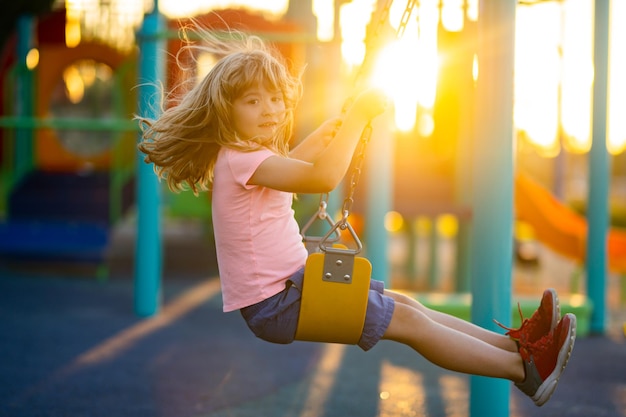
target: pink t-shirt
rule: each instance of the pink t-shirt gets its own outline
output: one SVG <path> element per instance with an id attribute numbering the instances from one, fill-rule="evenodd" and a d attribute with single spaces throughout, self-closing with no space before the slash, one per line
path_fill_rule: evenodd
<path id="1" fill-rule="evenodd" d="M 221 282 L 224 312 L 228 312 L 254 304 L 276 294 L 285 288 L 285 280 L 305 264 L 307 255 L 292 208 L 293 194 L 253 185 L 246 184 L 261 163 L 275 153 L 269 150 L 262 150 L 251 152 L 241 152 L 223 147 L 219 152 L 214 171 L 212 206 L 212 214 L 219 272 Z"/>

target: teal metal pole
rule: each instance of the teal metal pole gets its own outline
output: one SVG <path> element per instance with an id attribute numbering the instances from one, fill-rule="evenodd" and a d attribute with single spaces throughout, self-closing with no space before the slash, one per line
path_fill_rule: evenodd
<path id="1" fill-rule="evenodd" d="M 388 257 L 389 238 L 384 222 L 386 214 L 391 210 L 393 197 L 393 155 L 394 143 L 391 135 L 384 137 L 376 137 L 376 131 L 392 131 L 389 127 L 390 122 L 384 115 L 375 121 L 374 126 L 380 126 L 387 122 L 386 128 L 375 128 L 373 137 L 368 146 L 367 152 L 368 156 L 367 175 L 367 193 L 366 220 L 365 224 L 367 256 L 372 264 L 372 278 L 383 281 L 387 288 L 391 285 L 390 276 L 390 267 Z"/>
<path id="2" fill-rule="evenodd" d="M 586 270 L 587 274 L 587 291 L 594 307 L 592 311 L 590 326 L 590 332 L 603 334 L 606 329 L 606 312 L 607 242 L 607 230 L 609 222 L 608 205 L 610 174 L 610 162 L 606 146 L 609 43 L 610 0 L 595 0 L 594 34 L 594 75 L 593 98 L 593 119 L 592 144 L 589 163 L 588 221 L 587 254 Z"/>
<path id="3" fill-rule="evenodd" d="M 429 289 L 432 291 L 436 289 L 439 283 L 439 247 L 440 243 L 438 227 L 438 215 L 433 215 L 430 219 L 431 228 L 430 226 L 429 247 L 429 267 L 428 265 Z"/>
<path id="4" fill-rule="evenodd" d="M 472 305 L 471 309 L 472 321 L 483 328 L 498 330 L 493 318 L 508 324 L 511 320 L 511 281 L 513 225 L 513 92 L 515 18 L 516 0 L 481 0 L 478 27 L 478 45 L 479 73 L 477 82 L 476 129 L 473 171 L 473 214 L 471 280 Z M 490 417 L 509 416 L 510 381 L 500 379 L 471 376 L 470 381 L 470 417 Z"/>
<path id="5" fill-rule="evenodd" d="M 460 80 L 460 92 L 458 98 L 460 102 L 459 127 L 459 135 L 457 145 L 457 150 L 455 180 L 455 202 L 461 208 L 458 218 L 458 230 L 456 240 L 457 247 L 456 264 L 456 292 L 470 292 L 471 239 L 472 229 L 471 210 L 467 209 L 472 203 L 472 156 L 475 140 L 475 82 L 473 78 L 473 67 L 474 53 L 477 49 L 477 29 L 476 24 L 471 22 L 466 18 L 463 33 L 464 39 L 460 53 L 462 54 L 460 70 L 457 76 Z"/>
<path id="6" fill-rule="evenodd" d="M 159 182 L 153 171 L 153 166 L 145 163 L 142 154 L 138 151 L 137 166 L 137 209 L 138 213 L 135 264 L 135 311 L 140 316 L 150 316 L 156 314 L 159 310 L 161 302 L 162 244 L 161 229 L 161 197 Z M 163 80 L 163 57 L 164 43 L 156 38 L 163 26 L 163 19 L 158 10 L 158 2 L 155 1 L 154 10 L 145 16 L 142 27 L 138 35 L 140 42 L 139 71 L 139 96 L 138 111 L 140 115 L 152 118 L 158 117 L 160 92 L 157 86 L 159 81 Z"/>
<path id="7" fill-rule="evenodd" d="M 461 216 L 459 218 L 459 224 L 456 241 L 457 247 L 456 268 L 456 292 L 461 293 L 465 293 L 470 291 L 470 286 L 471 244 L 471 221 Z"/>
<path id="8" fill-rule="evenodd" d="M 23 15 L 18 18 L 17 27 L 17 58 L 16 107 L 16 115 L 19 117 L 25 117 L 32 116 L 34 111 L 34 79 L 33 72 L 27 67 L 27 58 L 28 54 L 35 45 L 35 19 L 29 15 Z M 14 180 L 18 180 L 20 177 L 31 169 L 33 165 L 33 132 L 32 128 L 21 128 L 16 130 L 14 154 Z"/>
<path id="9" fill-rule="evenodd" d="M 418 274 L 418 258 L 417 253 L 419 246 L 419 237 L 416 226 L 416 220 L 412 218 L 405 219 L 405 231 L 407 238 L 407 251 L 408 253 L 405 271 L 410 284 L 412 284 L 416 281 Z"/>

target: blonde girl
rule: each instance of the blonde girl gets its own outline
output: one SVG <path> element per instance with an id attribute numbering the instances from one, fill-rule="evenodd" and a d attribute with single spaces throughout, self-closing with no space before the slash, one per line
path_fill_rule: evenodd
<path id="1" fill-rule="evenodd" d="M 239 310 L 255 336 L 274 343 L 289 343 L 294 340 L 299 310 L 304 266 L 307 256 L 291 206 L 294 193 L 324 193 L 333 190 L 346 174 L 362 130 L 369 121 L 387 110 L 387 100 L 378 90 L 367 90 L 357 95 L 343 117 L 329 120 L 295 146 L 291 146 L 294 112 L 302 92 L 299 76 L 291 74 L 282 59 L 258 37 L 237 34 L 234 40 L 224 41 L 203 31 L 204 45 L 195 47 L 215 55 L 219 60 L 203 79 L 178 99 L 170 97 L 161 116 L 155 120 L 137 117 L 144 133 L 139 148 L 145 155 L 145 162 L 154 164 L 155 172 L 174 192 L 190 188 L 194 193 L 212 189 L 212 212 L 224 312 Z M 539 309 L 517 329 L 509 329 L 506 335 L 498 334 L 452 316 L 427 308 L 412 298 L 384 289 L 382 281 L 372 280 L 363 332 L 357 345 L 368 351 L 382 338 L 406 344 L 435 364 L 458 372 L 510 379 L 539 406 L 549 399 L 567 362 L 574 343 L 576 318 L 570 314 L 560 317 L 557 294 L 552 290 L 545 290 Z"/>

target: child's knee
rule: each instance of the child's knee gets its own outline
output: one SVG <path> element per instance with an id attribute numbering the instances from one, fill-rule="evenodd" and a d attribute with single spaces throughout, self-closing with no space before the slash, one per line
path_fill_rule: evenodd
<path id="1" fill-rule="evenodd" d="M 424 329 L 428 327 L 430 319 L 424 313 L 409 305 L 401 303 L 396 303 L 391 322 L 385 334 L 385 338 L 395 340 L 404 343 L 408 343 L 408 340 L 413 340 L 417 335 L 422 334 Z"/>
<path id="2" fill-rule="evenodd" d="M 403 293 L 385 290 L 385 295 L 387 295 L 391 297 L 398 303 L 410 306 L 415 308 L 416 307 L 421 307 L 422 305 L 418 301 L 411 297 Z"/>

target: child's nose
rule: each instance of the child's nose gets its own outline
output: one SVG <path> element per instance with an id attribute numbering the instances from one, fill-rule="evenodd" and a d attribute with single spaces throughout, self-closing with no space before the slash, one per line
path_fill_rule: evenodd
<path id="1" fill-rule="evenodd" d="M 264 107 L 263 109 L 265 114 L 269 115 L 275 113 L 277 110 L 277 106 L 273 101 L 269 100 L 267 101 L 265 101 Z"/>

